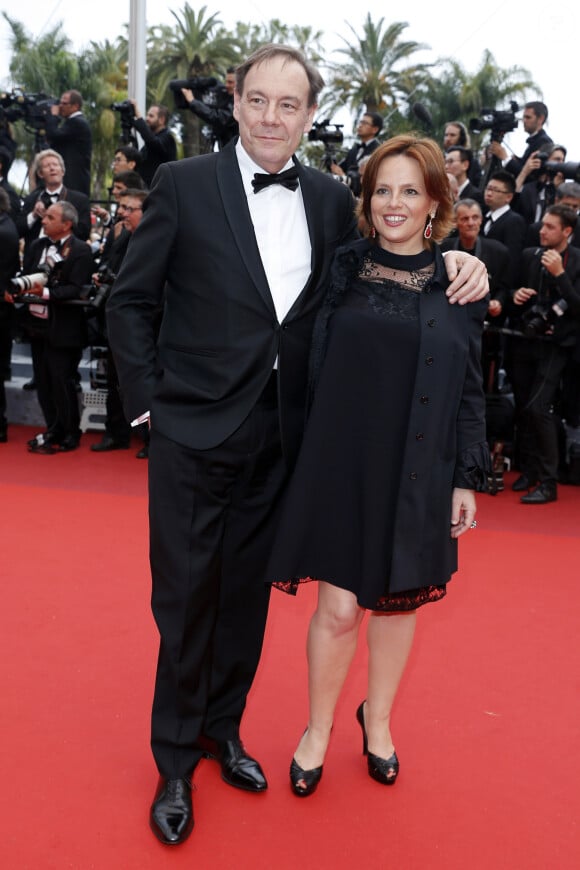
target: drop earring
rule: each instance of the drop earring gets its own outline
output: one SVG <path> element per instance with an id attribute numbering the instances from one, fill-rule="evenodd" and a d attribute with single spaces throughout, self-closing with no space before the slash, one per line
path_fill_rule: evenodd
<path id="1" fill-rule="evenodd" d="M 370 233 L 370 237 L 373 239 L 375 239 L 376 235 L 376 230 L 374 226 L 371 226 Z"/>
<path id="2" fill-rule="evenodd" d="M 432 217 L 433 216 L 429 215 L 429 218 L 424 230 L 424 238 L 428 240 L 431 238 L 433 230 L 432 223 Z"/>

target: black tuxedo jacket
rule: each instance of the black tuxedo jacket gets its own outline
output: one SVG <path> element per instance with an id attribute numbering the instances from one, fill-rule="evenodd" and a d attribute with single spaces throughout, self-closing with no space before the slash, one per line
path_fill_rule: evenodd
<path id="1" fill-rule="evenodd" d="M 144 142 L 143 146 L 140 150 L 140 161 L 137 170 L 148 188 L 150 187 L 156 171 L 161 164 L 176 160 L 177 155 L 175 139 L 169 130 L 165 128 L 156 133 L 152 132 L 144 119 L 140 118 L 133 121 L 134 128 L 138 131 Z"/>
<path id="2" fill-rule="evenodd" d="M 80 114 L 75 116 L 60 120 L 57 116 L 49 115 L 47 119 L 47 141 L 63 158 L 65 166 L 64 184 L 74 190 L 90 196 L 91 170 L 92 138 L 90 127 L 84 116 Z"/>
<path id="3" fill-rule="evenodd" d="M 491 299 L 500 301 L 504 308 L 511 299 L 511 273 L 510 254 L 505 245 L 489 238 L 479 236 L 476 241 L 475 249 L 466 252 L 472 254 L 485 264 L 488 274 Z M 466 250 L 461 245 L 459 237 L 453 237 L 443 241 L 441 245 L 442 251 L 457 250 Z"/>
<path id="4" fill-rule="evenodd" d="M 482 232 L 487 219 L 484 217 L 482 225 L 481 235 L 488 239 L 499 241 L 507 247 L 510 253 L 511 262 L 510 277 L 512 285 L 518 270 L 521 253 L 523 249 L 526 230 L 526 224 L 521 216 L 510 209 L 494 221 L 487 235 Z"/>
<path id="5" fill-rule="evenodd" d="M 79 221 L 74 234 L 79 238 L 86 241 L 89 237 L 91 225 L 90 206 L 90 201 L 88 197 L 79 191 L 71 190 L 64 186 L 59 197 L 59 201 L 65 200 L 70 202 L 77 209 Z M 24 200 L 22 209 L 16 221 L 20 236 L 24 239 L 26 246 L 38 238 L 42 227 L 41 221 L 37 220 L 29 227 L 27 221 L 28 216 L 33 210 L 36 203 L 44 191 L 45 187 L 36 187 Z"/>
<path id="6" fill-rule="evenodd" d="M 472 199 L 480 205 L 483 212 L 485 209 L 483 195 L 482 191 L 470 181 L 459 195 L 459 200 L 466 199 Z"/>
<path id="7" fill-rule="evenodd" d="M 83 306 L 62 304 L 72 300 L 80 300 L 84 286 L 89 284 L 95 266 L 89 246 L 72 235 L 68 256 L 55 267 L 58 275 L 58 283 L 50 288 L 50 302 L 48 306 L 49 315 L 47 336 L 50 344 L 55 347 L 84 347 L 87 333 L 85 312 Z M 51 242 L 46 237 L 35 241 L 31 247 L 27 264 L 29 272 L 35 272 L 39 264 L 43 251 Z"/>
<path id="8" fill-rule="evenodd" d="M 278 356 L 280 418 L 284 452 L 288 461 L 295 457 L 304 426 L 308 357 L 313 320 L 320 303 L 332 254 L 337 246 L 356 235 L 351 192 L 328 175 L 297 164 L 312 248 L 312 276 L 280 326 L 256 242 L 233 141 L 222 151 L 161 166 L 108 303 L 107 312 L 109 332 L 129 420 L 151 409 L 151 425 L 169 438 L 198 450 L 220 445 L 243 422 L 264 389 Z M 156 315 L 162 305 L 163 316 L 157 345 L 155 338 Z"/>

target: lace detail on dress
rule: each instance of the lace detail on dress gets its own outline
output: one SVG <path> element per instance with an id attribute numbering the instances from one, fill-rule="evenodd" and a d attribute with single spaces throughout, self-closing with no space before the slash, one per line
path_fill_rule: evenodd
<path id="1" fill-rule="evenodd" d="M 381 264 L 371 257 L 367 257 L 362 262 L 358 276 L 354 279 L 350 289 L 346 294 L 349 304 L 358 307 L 370 307 L 374 313 L 387 317 L 402 320 L 413 320 L 417 315 L 418 293 L 427 292 L 434 272 L 434 263 L 425 268 L 414 270 L 406 270 Z"/>
<path id="2" fill-rule="evenodd" d="M 380 598 L 371 610 L 384 613 L 407 612 L 412 611 L 425 604 L 438 601 L 446 595 L 446 584 L 442 584 L 394 593 L 390 593 Z M 299 585 L 309 582 L 320 582 L 322 578 L 305 577 L 282 581 L 276 581 L 270 585 L 288 594 L 296 595 Z"/>

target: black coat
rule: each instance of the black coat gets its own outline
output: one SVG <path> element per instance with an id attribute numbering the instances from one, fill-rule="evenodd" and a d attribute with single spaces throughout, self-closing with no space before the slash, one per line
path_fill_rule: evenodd
<path id="1" fill-rule="evenodd" d="M 52 346 L 61 348 L 84 347 L 87 333 L 85 311 L 82 305 L 70 305 L 66 303 L 72 300 L 79 300 L 83 294 L 83 287 L 89 284 L 95 266 L 89 246 L 75 237 L 71 235 L 69 253 L 63 261 L 55 267 L 55 273 L 58 277 L 56 285 L 50 285 L 50 297 L 47 339 Z M 30 272 L 36 271 L 44 250 L 51 242 L 43 237 L 33 243 L 30 253 Z"/>
<path id="2" fill-rule="evenodd" d="M 147 187 L 150 187 L 157 168 L 164 163 L 176 160 L 177 155 L 175 139 L 167 127 L 154 134 L 142 117 L 133 121 L 134 126 L 144 141 L 144 144 L 140 151 L 140 161 L 137 169 Z"/>
<path id="3" fill-rule="evenodd" d="M 91 173 L 92 137 L 89 124 L 83 115 L 79 114 L 62 120 L 53 115 L 49 115 L 46 122 L 47 130 L 46 134 L 49 145 L 62 156 L 65 166 L 64 184 L 72 190 L 80 192 L 90 197 Z"/>
<path id="4" fill-rule="evenodd" d="M 309 281 L 280 326 L 257 246 L 234 146 L 232 142 L 222 151 L 161 166 L 108 303 L 107 314 L 110 341 L 115 356 L 128 419 L 133 419 L 150 409 L 152 425 L 168 438 L 193 448 L 207 449 L 221 444 L 245 419 L 262 392 L 278 355 L 281 426 L 285 454 L 289 459 L 296 453 L 303 429 L 309 345 L 313 320 L 320 302 L 322 289 L 334 248 L 356 233 L 352 197 L 347 188 L 328 176 L 298 164 L 300 183 L 312 246 L 312 273 Z M 157 311 L 163 305 L 163 317 L 158 343 L 155 339 Z"/>
<path id="5" fill-rule="evenodd" d="M 499 300 L 504 308 L 511 298 L 511 268 L 509 252 L 505 245 L 488 237 L 478 236 L 474 250 L 467 251 L 482 261 L 487 269 L 491 299 Z M 441 247 L 442 251 L 459 250 L 465 250 L 461 245 L 459 237 L 453 237 L 442 242 Z"/>

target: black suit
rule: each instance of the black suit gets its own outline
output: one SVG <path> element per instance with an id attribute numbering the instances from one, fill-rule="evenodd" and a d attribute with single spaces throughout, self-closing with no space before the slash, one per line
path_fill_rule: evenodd
<path id="1" fill-rule="evenodd" d="M 486 234 L 484 230 L 487 220 L 484 216 L 481 233 L 486 238 L 498 241 L 505 245 L 509 250 L 511 259 L 510 278 L 512 285 L 518 270 L 519 262 L 524 243 L 526 228 L 525 220 L 518 214 L 516 214 L 511 208 L 495 220 Z"/>
<path id="2" fill-rule="evenodd" d="M 33 210 L 38 200 L 42 198 L 48 208 L 51 203 L 46 197 L 45 187 L 36 187 L 24 200 L 22 209 L 16 221 L 20 236 L 23 238 L 26 246 L 39 237 L 42 226 L 41 220 L 37 219 L 29 227 L 28 216 Z M 85 242 L 89 237 L 91 225 L 90 206 L 90 199 L 80 191 L 70 190 L 64 185 L 56 201 L 68 201 L 76 208 L 78 215 L 78 223 L 74 234 Z"/>
<path id="3" fill-rule="evenodd" d="M 9 182 L 7 180 L 5 176 L 0 179 L 0 187 L 5 190 L 9 198 L 11 211 L 10 210 L 10 215 L 15 222 L 19 216 L 22 206 L 20 197 Z"/>
<path id="4" fill-rule="evenodd" d="M 15 275 L 19 268 L 19 248 L 18 235 L 13 219 L 7 214 L 0 211 L 0 430 L 6 426 L 6 398 L 4 380 L 10 379 L 10 365 L 12 341 L 12 327 L 14 315 L 14 306 L 10 303 L 4 301 L 4 291 L 11 289 L 10 281 Z"/>
<path id="5" fill-rule="evenodd" d="M 175 161 L 177 156 L 175 139 L 168 129 L 164 128 L 154 133 L 143 118 L 133 120 L 133 125 L 142 137 L 144 144 L 140 151 L 140 160 L 137 169 L 148 189 L 150 187 L 157 168 L 165 162 Z"/>
<path id="6" fill-rule="evenodd" d="M 65 185 L 90 197 L 91 173 L 92 137 L 90 127 L 85 117 L 81 114 L 74 115 L 62 120 L 52 114 L 47 117 L 47 140 L 50 146 L 62 156 L 66 169 L 64 179 Z"/>
<path id="7" fill-rule="evenodd" d="M 525 151 L 521 158 L 515 157 L 511 158 L 504 168 L 517 177 L 528 159 L 535 151 L 550 152 L 553 141 L 543 128 L 536 133 L 532 135 L 526 140 L 527 146 Z M 528 182 L 537 180 L 540 170 L 534 170 L 528 177 Z"/>
<path id="8" fill-rule="evenodd" d="M 369 156 L 379 147 L 380 143 L 378 139 L 374 138 L 366 142 L 355 142 L 351 147 L 339 165 L 343 170 L 347 176 L 348 182 L 354 196 L 359 196 L 361 191 L 360 171 L 359 168 L 360 163 L 365 157 Z"/>
<path id="9" fill-rule="evenodd" d="M 472 199 L 480 205 L 483 212 L 484 208 L 484 203 L 483 194 L 480 188 L 479 188 L 470 181 L 468 183 L 459 194 L 459 200 L 466 199 Z"/>
<path id="10" fill-rule="evenodd" d="M 92 255 L 88 246 L 72 235 L 64 246 L 63 255 L 65 259 L 55 267 L 56 283 L 50 282 L 50 302 L 48 306 L 48 321 L 40 336 L 31 341 L 36 363 L 38 398 L 46 421 L 47 429 L 58 443 L 66 438 L 79 441 L 80 436 L 78 399 L 76 385 L 76 374 L 83 346 L 86 342 L 86 322 L 83 307 L 79 305 L 66 305 L 68 301 L 80 299 L 83 286 L 89 284 L 94 266 Z M 48 238 L 35 240 L 30 252 L 30 271 L 37 271 L 45 250 L 52 244 Z"/>
<path id="11" fill-rule="evenodd" d="M 299 165 L 299 177 L 312 248 L 310 279 L 280 325 L 257 246 L 234 146 L 231 142 L 223 151 L 161 166 L 108 304 L 108 325 L 129 420 L 151 408 L 150 485 L 151 561 L 153 580 L 153 608 L 161 639 L 152 724 L 152 747 L 160 772 L 169 779 L 189 774 L 201 756 L 197 741 L 201 733 L 218 741 L 235 738 L 260 653 L 269 596 L 263 578 L 280 490 L 299 447 L 303 428 L 310 337 L 333 250 L 356 233 L 351 193 L 328 176 Z M 163 303 L 163 317 L 157 345 L 155 341 L 155 314 Z M 276 386 L 273 365 L 279 359 L 279 378 Z"/>

